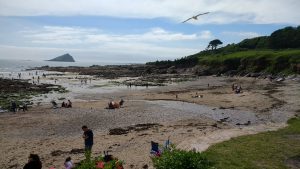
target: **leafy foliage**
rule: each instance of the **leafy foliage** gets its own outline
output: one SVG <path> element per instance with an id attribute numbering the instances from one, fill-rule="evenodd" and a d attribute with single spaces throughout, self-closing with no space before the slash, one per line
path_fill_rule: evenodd
<path id="1" fill-rule="evenodd" d="M 153 163 L 155 168 L 158 169 L 207 169 L 212 168 L 213 164 L 213 163 L 209 161 L 205 155 L 200 153 L 175 149 L 171 150 L 173 151 L 167 151 L 163 152 L 162 156 L 153 158 Z"/>
<path id="2" fill-rule="evenodd" d="M 224 73 L 231 70 L 236 70 L 240 72 L 267 72 L 276 74 L 281 72 L 290 73 L 300 73 L 295 66 L 300 63 L 300 50 L 284 50 L 275 52 L 270 50 L 264 50 L 256 51 L 258 50 L 248 51 L 237 52 L 229 54 L 217 54 L 199 57 L 199 63 L 202 65 L 208 65 L 213 73 Z"/>
<path id="3" fill-rule="evenodd" d="M 300 26 L 296 27 L 298 28 L 291 27 L 287 27 L 282 29 L 280 29 L 272 33 L 270 37 L 270 43 L 272 48 L 275 49 L 295 48 L 300 48 Z"/>
<path id="4" fill-rule="evenodd" d="M 106 157 L 99 156 L 94 159 L 91 158 L 91 154 L 90 152 L 86 152 L 85 155 L 86 159 L 81 161 L 79 165 L 74 168 L 77 169 L 123 169 L 123 162 L 115 158 L 112 158 L 108 160 L 107 161 Z"/>
<path id="5" fill-rule="evenodd" d="M 184 58 L 177 59 L 173 61 L 169 60 L 163 61 L 149 62 L 145 64 L 149 65 L 153 65 L 158 66 L 169 67 L 174 66 L 180 68 L 192 67 L 198 64 L 198 57 L 196 56 L 188 56 L 186 57 L 182 57 Z"/>
<path id="6" fill-rule="evenodd" d="M 208 50 L 211 46 L 211 50 L 215 50 L 218 48 L 216 47 L 220 45 L 224 43 L 219 40 L 220 39 L 215 39 L 211 41 L 210 41 L 208 46 L 207 47 Z"/>
<path id="7" fill-rule="evenodd" d="M 267 36 L 261 36 L 263 37 L 258 37 L 250 39 L 246 39 L 236 45 L 240 48 L 247 49 L 265 49 L 269 48 L 269 37 Z"/>

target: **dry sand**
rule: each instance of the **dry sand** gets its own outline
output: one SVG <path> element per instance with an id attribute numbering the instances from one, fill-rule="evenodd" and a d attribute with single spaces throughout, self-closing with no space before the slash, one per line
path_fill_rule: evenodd
<path id="1" fill-rule="evenodd" d="M 28 154 L 32 152 L 39 154 L 42 159 L 44 168 L 63 168 L 63 163 L 66 157 L 71 156 L 74 162 L 78 162 L 84 158 L 83 153 L 75 154 L 70 151 L 83 148 L 81 125 L 88 125 L 94 132 L 94 139 L 93 156 L 101 155 L 104 150 L 109 150 L 111 154 L 125 161 L 125 168 L 141 168 L 146 165 L 153 167 L 149 155 L 151 140 L 163 144 L 168 137 L 181 149 L 203 151 L 211 145 L 237 136 L 278 129 L 285 126 L 286 120 L 294 115 L 300 108 L 299 82 L 290 80 L 280 83 L 276 83 L 261 79 L 245 78 L 202 77 L 195 81 L 173 84 L 165 87 L 137 89 L 133 88 L 125 88 L 111 92 L 100 93 L 94 92 L 81 92 L 74 95 L 70 94 L 75 101 L 73 108 L 67 108 L 51 109 L 49 104 L 45 104 L 32 108 L 28 112 L 6 113 L 0 114 L 0 148 L 1 152 L 0 163 L 0 168 L 22 168 L 26 162 Z M 109 129 L 132 126 L 139 124 L 153 124 L 157 125 L 143 129 L 137 127 L 126 134 L 120 135 L 109 135 Z M 125 99 L 125 105 L 120 109 L 112 110 L 104 109 L 110 99 Z M 244 92 L 240 94 L 234 94 L 231 89 L 232 83 L 241 84 Z M 250 125 L 246 124 L 251 121 Z M 198 95 L 203 97 L 195 97 Z"/>

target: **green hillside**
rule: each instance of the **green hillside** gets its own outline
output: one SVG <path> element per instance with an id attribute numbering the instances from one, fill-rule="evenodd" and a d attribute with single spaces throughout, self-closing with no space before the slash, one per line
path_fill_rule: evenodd
<path id="1" fill-rule="evenodd" d="M 159 66 L 162 65 L 171 67 L 174 66 L 177 68 L 187 68 L 197 66 L 201 67 L 201 72 L 198 74 L 213 74 L 233 72 L 236 74 L 261 73 L 280 74 L 278 73 L 289 74 L 300 73 L 300 26 L 296 27 L 288 27 L 274 31 L 270 36 L 263 36 L 250 39 L 246 39 L 237 44 L 232 44 L 219 48 L 215 47 L 210 49 L 211 43 L 209 44 L 207 49 L 196 54 L 171 61 L 159 61 L 147 63 L 149 65 L 155 65 Z M 212 42 L 218 40 L 218 39 L 211 41 Z"/>
<path id="2" fill-rule="evenodd" d="M 207 66 L 207 71 L 213 74 L 218 73 L 223 73 L 234 70 L 240 73 L 250 73 L 265 72 L 274 74 L 283 73 L 287 74 L 296 73 L 300 73 L 299 67 L 300 61 L 300 49 L 287 49 L 285 50 L 276 51 L 272 50 L 251 50 L 235 52 L 227 54 L 222 53 L 207 55 L 197 56 L 198 60 L 198 64 L 202 65 Z"/>

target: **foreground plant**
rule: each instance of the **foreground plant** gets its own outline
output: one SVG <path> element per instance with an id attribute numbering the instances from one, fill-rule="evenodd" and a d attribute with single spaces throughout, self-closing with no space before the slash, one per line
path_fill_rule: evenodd
<path id="1" fill-rule="evenodd" d="M 164 151 L 160 157 L 156 157 L 152 158 L 153 164 L 156 169 L 205 169 L 210 169 L 213 167 L 213 163 L 208 160 L 208 159 L 204 154 L 196 152 L 180 150 L 175 148 L 176 149 L 168 150 Z"/>
<path id="2" fill-rule="evenodd" d="M 74 168 L 77 169 L 124 169 L 123 167 L 123 163 L 125 162 L 119 160 L 111 155 L 100 156 L 93 159 L 92 160 L 90 152 L 86 152 L 85 155 L 86 159 L 81 161 L 79 165 Z"/>

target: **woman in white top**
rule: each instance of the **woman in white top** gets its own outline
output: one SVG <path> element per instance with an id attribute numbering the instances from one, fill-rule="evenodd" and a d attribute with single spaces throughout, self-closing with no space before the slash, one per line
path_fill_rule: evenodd
<path id="1" fill-rule="evenodd" d="M 71 160 L 71 157 L 67 157 L 69 158 L 66 158 L 64 165 L 66 169 L 72 169 L 73 168 L 73 164 Z"/>

